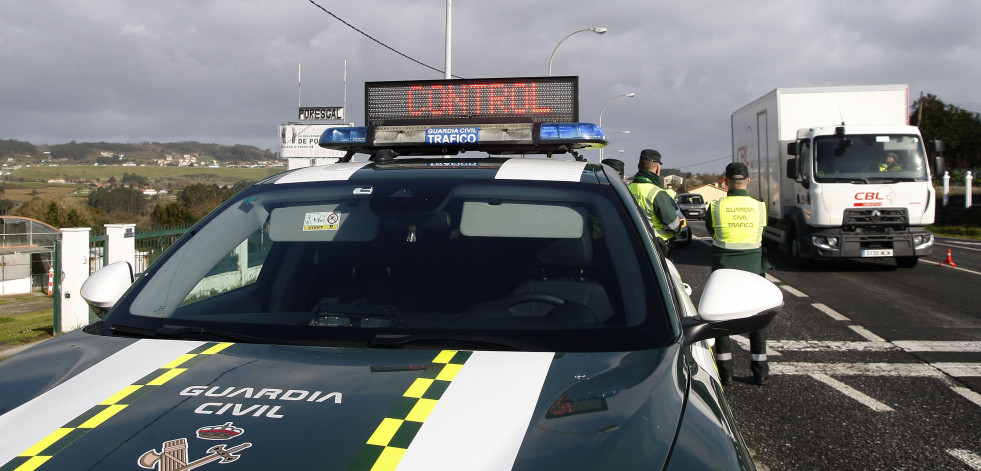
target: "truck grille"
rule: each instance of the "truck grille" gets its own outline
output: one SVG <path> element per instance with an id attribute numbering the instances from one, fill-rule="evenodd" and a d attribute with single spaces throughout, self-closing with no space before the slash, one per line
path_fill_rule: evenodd
<path id="1" fill-rule="evenodd" d="M 908 214 L 906 208 L 851 208 L 844 211 L 843 225 L 848 226 L 903 226 L 908 225 Z"/>

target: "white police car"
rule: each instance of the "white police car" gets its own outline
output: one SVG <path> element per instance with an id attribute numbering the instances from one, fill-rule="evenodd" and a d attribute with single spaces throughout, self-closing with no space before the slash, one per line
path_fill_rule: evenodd
<path id="1" fill-rule="evenodd" d="M 754 469 L 725 402 L 705 339 L 763 328 L 783 301 L 779 289 L 759 276 L 731 270 L 717 270 L 708 281 L 697 313 L 676 270 L 656 250 L 652 230 L 613 169 L 584 161 L 577 150 L 606 145 L 605 135 L 593 124 L 503 120 L 474 111 L 464 124 L 402 124 L 397 118 L 371 127 L 330 129 L 321 138 L 321 146 L 349 150 L 345 163 L 294 170 L 265 179 L 227 201 L 187 233 L 134 282 L 127 263 L 110 265 L 87 280 L 81 294 L 96 308 L 109 311 L 99 323 L 53 339 L 0 363 L 0 470 L 177 469 L 530 470 L 553 469 Z M 493 95 L 480 104 L 514 109 L 530 103 L 529 79 L 500 81 L 511 102 Z M 478 93 L 498 82 L 405 83 L 403 97 L 432 102 L 436 87 L 472 86 Z M 554 107 L 545 98 L 535 97 L 538 109 Z"/>

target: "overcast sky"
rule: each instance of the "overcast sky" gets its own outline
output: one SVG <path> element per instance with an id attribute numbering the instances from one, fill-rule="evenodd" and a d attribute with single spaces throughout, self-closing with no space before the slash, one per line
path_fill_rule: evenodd
<path id="1" fill-rule="evenodd" d="M 451 73 L 465 78 L 545 76 L 554 49 L 553 74 L 580 76 L 580 120 L 597 122 L 604 103 L 620 94 L 637 93 L 608 103 L 602 121 L 611 141 L 604 156 L 621 156 L 632 175 L 640 149 L 655 148 L 663 154 L 667 168 L 720 173 L 730 158 L 730 113 L 777 87 L 839 85 L 910 84 L 911 103 L 923 92 L 970 111 L 981 112 L 981 2 L 948 0 L 914 1 L 696 1 L 453 0 Z M 296 118 L 298 100 L 304 106 L 342 106 L 345 98 L 344 65 L 346 58 L 348 121 L 364 124 L 363 82 L 383 80 L 442 79 L 444 74 L 415 63 L 378 44 L 305 0 L 171 0 L 160 2 L 117 0 L 0 0 L 0 138 L 43 144 L 102 141 L 127 143 L 188 141 L 252 145 L 278 152 L 277 127 Z M 323 8 L 386 45 L 439 70 L 445 69 L 445 0 L 316 0 Z M 555 47 L 570 32 L 593 27 L 608 27 L 607 34 L 577 33 Z M 297 85 L 299 62 L 302 66 L 302 89 Z M 598 161 L 598 152 L 588 151 L 587 159 Z"/>

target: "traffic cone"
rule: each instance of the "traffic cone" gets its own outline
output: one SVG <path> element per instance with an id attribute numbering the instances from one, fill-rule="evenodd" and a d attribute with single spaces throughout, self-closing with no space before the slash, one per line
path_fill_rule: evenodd
<path id="1" fill-rule="evenodd" d="M 948 249 L 947 253 L 946 260 L 937 264 L 939 266 L 943 265 L 947 265 L 952 267 L 956 267 L 958 266 L 952 259 L 952 254 L 951 249 Z"/>

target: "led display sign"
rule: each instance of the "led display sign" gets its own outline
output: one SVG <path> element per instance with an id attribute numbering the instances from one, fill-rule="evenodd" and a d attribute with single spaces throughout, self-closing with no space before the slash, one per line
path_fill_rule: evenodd
<path id="1" fill-rule="evenodd" d="M 538 123 L 551 122 L 578 122 L 578 76 L 518 78 L 365 82 L 366 125 L 463 124 L 526 122 Z"/>

